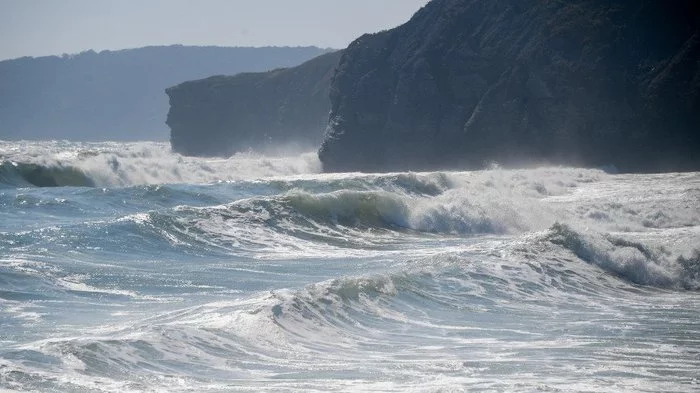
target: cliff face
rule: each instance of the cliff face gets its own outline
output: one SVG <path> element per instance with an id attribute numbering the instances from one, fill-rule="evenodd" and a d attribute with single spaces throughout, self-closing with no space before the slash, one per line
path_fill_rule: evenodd
<path id="1" fill-rule="evenodd" d="M 292 144 L 302 147 L 317 147 L 320 143 L 327 121 L 330 108 L 329 94 L 330 80 L 342 52 L 338 51 L 320 56 L 295 67 L 260 73 L 245 73 L 232 76 L 216 76 L 196 81 L 186 82 L 166 90 L 171 106 L 166 120 L 171 129 L 171 143 L 173 150 L 188 155 L 230 155 L 236 152 L 251 149 L 262 150 Z"/>
<path id="2" fill-rule="evenodd" d="M 168 128 L 163 122 L 168 110 L 167 100 L 163 93 L 164 89 L 182 81 L 203 78 L 211 75 L 261 71 L 279 67 L 295 66 L 327 51 L 314 47 L 280 48 L 271 47 L 260 48 L 194 47 L 177 45 L 99 52 L 89 51 L 76 55 L 53 56 L 0 61 L 0 139 L 63 139 L 96 141 L 111 140 L 168 140 Z"/>
<path id="3" fill-rule="evenodd" d="M 507 165 L 541 162 L 581 165 L 613 165 L 624 171 L 700 169 L 700 6 L 693 0 L 664 1 L 542 0 L 433 0 L 405 24 L 392 30 L 360 37 L 345 50 L 330 90 L 332 106 L 329 129 L 319 152 L 325 171 L 372 171 L 480 167 L 492 160 Z"/>

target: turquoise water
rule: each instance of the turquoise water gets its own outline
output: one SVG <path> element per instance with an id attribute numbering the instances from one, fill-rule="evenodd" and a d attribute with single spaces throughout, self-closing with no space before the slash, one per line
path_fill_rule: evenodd
<path id="1" fill-rule="evenodd" d="M 82 392 L 364 391 L 647 391 L 692 392 L 700 388 L 700 254 L 700 173 L 615 175 L 596 170 L 571 168 L 384 174 L 322 174 L 313 153 L 268 158 L 250 153 L 224 159 L 187 158 L 170 153 L 167 145 L 151 143 L 0 142 L 0 390 Z"/>

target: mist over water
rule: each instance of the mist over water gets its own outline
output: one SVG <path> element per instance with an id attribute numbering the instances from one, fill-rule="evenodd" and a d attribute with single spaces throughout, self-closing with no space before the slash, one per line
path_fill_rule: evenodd
<path id="1" fill-rule="evenodd" d="M 599 170 L 557 167 L 516 170 L 322 174 L 315 152 L 270 157 L 248 152 L 225 159 L 193 158 L 173 154 L 165 143 L 0 142 L 0 389 L 26 391 L 111 392 L 334 391 L 482 391 L 691 392 L 699 389 L 700 349 L 700 174 L 612 175 Z"/>

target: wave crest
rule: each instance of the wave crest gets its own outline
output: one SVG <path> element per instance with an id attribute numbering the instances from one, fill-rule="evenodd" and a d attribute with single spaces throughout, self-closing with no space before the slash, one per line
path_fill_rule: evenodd
<path id="1" fill-rule="evenodd" d="M 646 285 L 668 288 L 700 289 L 700 252 L 697 248 L 692 252 L 690 257 L 674 254 L 662 246 L 654 246 L 612 235 L 589 235 L 579 232 L 564 224 L 555 223 L 545 237 L 546 240 L 570 251 L 583 261 L 596 265 L 605 270 L 635 284 Z"/>
<path id="2" fill-rule="evenodd" d="M 10 161 L 3 161 L 0 165 L 0 183 L 13 186 L 59 187 L 66 186 L 91 187 L 95 185 L 93 180 L 81 170 L 72 166 L 56 165 L 50 165 L 46 166 L 38 164 L 26 163 L 18 163 Z"/>
<path id="3" fill-rule="evenodd" d="M 294 175 L 320 172 L 320 164 L 315 153 L 307 153 L 283 157 L 270 157 L 251 152 L 237 154 L 227 159 L 217 159 L 182 156 L 172 152 L 167 144 L 150 142 L 120 143 L 80 143 L 61 141 L 39 142 L 0 142 L 0 158 L 10 164 L 3 171 L 19 166 L 23 168 L 18 180 L 24 178 L 26 183 L 37 186 L 99 186 L 103 187 L 174 183 L 208 183 L 260 178 L 265 177 Z M 1 175 L 0 181 L 16 186 L 17 178 L 10 173 Z"/>

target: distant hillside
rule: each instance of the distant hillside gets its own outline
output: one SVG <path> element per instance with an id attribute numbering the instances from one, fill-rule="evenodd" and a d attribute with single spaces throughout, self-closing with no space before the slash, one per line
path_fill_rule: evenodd
<path id="1" fill-rule="evenodd" d="M 627 1 L 591 0 L 433 0 L 399 28 L 360 37 L 345 50 L 331 87 L 332 110 L 329 129 L 319 153 L 325 171 L 380 171 L 446 168 L 478 168 L 491 161 L 514 166 L 533 163 L 549 163 L 592 166 L 612 165 L 623 171 L 652 171 L 700 169 L 700 3 L 696 0 L 649 0 Z"/>
<path id="2" fill-rule="evenodd" d="M 259 73 L 244 73 L 234 76 L 219 76 L 184 83 L 167 89 L 171 105 L 167 122 L 171 129 L 171 144 L 174 151 L 189 155 L 228 155 L 249 149 L 266 150 L 292 146 L 299 148 L 315 149 L 320 144 L 327 121 L 330 108 L 329 93 L 330 81 L 342 52 L 338 51 L 322 55 L 295 67 Z"/>
<path id="3" fill-rule="evenodd" d="M 163 92 L 165 88 L 184 81 L 222 74 L 232 75 L 242 72 L 261 71 L 296 65 L 327 51 L 316 47 L 275 47 L 253 48 L 193 47 L 177 46 L 152 47 L 95 53 L 90 51 L 81 54 L 32 58 L 28 57 L 0 62 L 0 139 L 63 139 L 93 141 L 106 140 L 168 140 L 168 129 L 165 123 L 169 101 Z"/>

